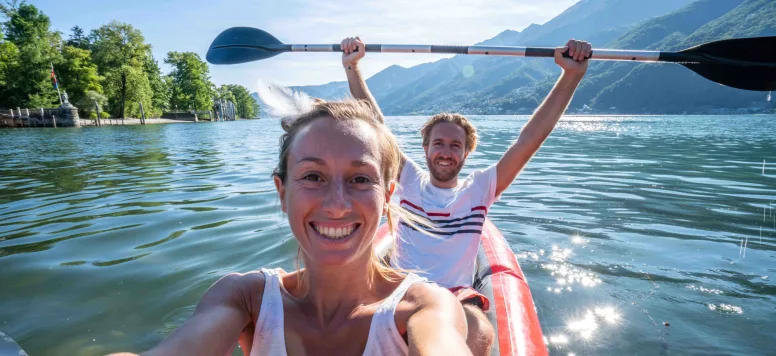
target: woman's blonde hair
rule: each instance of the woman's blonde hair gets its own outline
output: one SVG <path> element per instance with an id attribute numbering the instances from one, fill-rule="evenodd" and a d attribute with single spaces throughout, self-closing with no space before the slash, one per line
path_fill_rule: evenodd
<path id="1" fill-rule="evenodd" d="M 291 146 L 300 130 L 318 118 L 329 117 L 339 122 L 353 122 L 358 121 L 366 123 L 376 132 L 379 148 L 381 177 L 384 189 L 388 190 L 399 173 L 401 154 L 397 140 L 390 130 L 380 121 L 375 111 L 369 103 L 363 100 L 347 99 L 342 101 L 326 102 L 317 99 L 312 110 L 290 120 L 282 120 L 282 126 L 285 132 L 280 138 L 280 147 L 278 165 L 273 171 L 273 175 L 278 177 L 284 185 L 287 178 L 287 162 Z M 371 248 L 371 254 L 368 281 L 370 285 L 374 280 L 375 273 L 387 280 L 394 281 L 404 277 L 408 271 L 392 267 L 387 264 Z M 405 211 L 395 203 L 389 201 L 386 215 L 391 237 L 395 236 L 396 217 L 415 227 L 421 225 L 430 227 L 430 222 Z M 301 274 L 301 265 L 297 259 L 298 268 Z M 391 249 L 389 254 L 395 254 L 395 249 Z M 393 255 L 386 258 L 392 259 L 397 256 Z M 300 284 L 305 278 L 299 278 Z"/>

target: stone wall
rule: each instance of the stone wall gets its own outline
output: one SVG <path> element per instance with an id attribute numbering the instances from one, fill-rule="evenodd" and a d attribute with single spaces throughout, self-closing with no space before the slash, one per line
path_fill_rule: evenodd
<path id="1" fill-rule="evenodd" d="M 78 113 L 78 109 L 70 104 L 66 100 L 59 108 L 48 108 L 26 109 L 22 108 L 8 109 L 3 109 L 0 113 L 0 127 L 26 127 L 30 126 L 65 127 L 81 127 Z"/>

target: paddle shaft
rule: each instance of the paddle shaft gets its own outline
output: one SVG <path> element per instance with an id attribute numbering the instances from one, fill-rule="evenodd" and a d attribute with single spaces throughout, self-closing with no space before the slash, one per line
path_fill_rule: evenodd
<path id="1" fill-rule="evenodd" d="M 720 84 L 740 89 L 763 91 L 776 90 L 776 47 L 776 36 L 728 39 L 710 42 L 676 52 L 604 49 L 593 49 L 590 59 L 641 62 L 671 62 L 680 64 L 707 79 Z M 316 44 L 285 44 L 267 32 L 259 29 L 247 27 L 232 27 L 219 34 L 209 48 L 206 58 L 211 64 L 235 64 L 267 59 L 285 52 L 341 52 L 341 46 L 337 44 L 330 45 Z M 553 58 L 555 48 L 504 46 L 403 45 L 390 45 L 370 44 L 366 46 L 366 52 L 401 53 L 430 53 L 536 57 Z"/>
<path id="2" fill-rule="evenodd" d="M 366 52 L 397 53 L 435 53 L 481 55 L 513 56 L 524 57 L 554 57 L 554 48 L 538 47 L 502 46 L 463 46 L 441 45 L 389 45 L 371 44 L 366 46 Z M 703 59 L 696 55 L 671 52 L 631 50 L 594 49 L 590 58 L 594 60 L 605 60 L 651 62 L 694 62 Z M 272 46 L 274 50 L 285 52 L 341 52 L 340 44 L 328 45 L 319 44 L 311 45 L 284 44 Z"/>

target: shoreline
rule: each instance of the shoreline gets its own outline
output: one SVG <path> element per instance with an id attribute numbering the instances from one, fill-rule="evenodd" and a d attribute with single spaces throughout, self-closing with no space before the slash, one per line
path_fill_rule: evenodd
<path id="1" fill-rule="evenodd" d="M 139 118 L 125 118 L 122 124 L 122 119 L 118 118 L 119 119 L 110 118 L 112 119 L 100 119 L 101 126 L 111 126 L 134 125 L 141 125 L 141 122 Z M 146 124 L 165 124 L 188 123 L 197 123 L 192 119 L 178 119 L 156 118 L 149 118 L 144 120 Z M 79 119 L 80 121 L 81 127 L 94 127 L 98 126 L 95 119 Z M 198 122 L 208 121 L 210 120 L 202 120 Z"/>
<path id="2" fill-rule="evenodd" d="M 25 117 L 21 118 L 0 117 L 0 129 L 47 127 L 51 128 L 74 127 L 71 125 L 61 125 L 65 123 L 58 123 L 58 127 L 45 123 L 41 124 L 38 120 L 30 119 Z M 140 118 L 125 118 L 122 123 L 122 119 L 111 118 L 109 119 L 100 119 L 100 126 L 95 119 L 78 119 L 80 127 L 116 126 L 129 125 L 142 125 Z M 151 118 L 145 119 L 145 124 L 174 124 L 187 123 L 210 122 L 219 122 L 217 121 L 212 121 L 208 119 L 195 121 L 193 117 L 187 118 L 174 119 L 168 118 Z M 228 121 L 237 121 L 235 120 L 225 120 Z"/>

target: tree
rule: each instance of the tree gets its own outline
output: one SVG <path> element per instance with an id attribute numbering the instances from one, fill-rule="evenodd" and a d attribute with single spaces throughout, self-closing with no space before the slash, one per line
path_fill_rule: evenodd
<path id="1" fill-rule="evenodd" d="M 78 48 L 86 50 L 90 48 L 90 42 L 88 37 L 84 35 L 84 31 L 78 26 L 74 26 L 71 30 L 71 34 L 69 38 L 66 42 L 67 45 Z"/>
<path id="2" fill-rule="evenodd" d="M 208 110 L 212 107 L 214 94 L 213 85 L 210 81 L 208 65 L 195 53 L 191 52 L 169 52 L 165 63 L 169 64 L 174 68 L 169 75 L 172 85 L 170 104 L 182 109 Z"/>
<path id="3" fill-rule="evenodd" d="M 73 102 L 78 108 L 86 114 L 84 117 L 97 117 L 96 113 L 95 102 L 99 105 L 102 111 L 107 103 L 108 98 L 104 95 L 95 91 L 87 90 L 81 98 Z M 101 114 L 105 112 L 103 111 Z"/>
<path id="4" fill-rule="evenodd" d="M 217 99 L 222 100 L 226 102 L 231 102 L 236 103 L 236 98 L 235 96 L 230 89 L 228 85 L 222 85 L 215 90 Z"/>
<path id="5" fill-rule="evenodd" d="M 3 24 L 6 41 L 11 41 L 18 51 L 17 55 L 13 55 L 17 60 L 4 64 L 6 86 L 4 95 L 0 98 L 3 104 L 10 106 L 51 106 L 58 102 L 57 95 L 50 80 L 51 64 L 57 64 L 62 60 L 59 51 L 61 44 L 61 39 L 58 33 L 49 31 L 50 23 L 49 18 L 34 6 L 21 2 L 12 1 L 0 6 L 0 12 L 9 19 Z M 6 56 L 12 53 L 17 53 L 10 45 L 4 45 L 3 50 Z"/>
<path id="6" fill-rule="evenodd" d="M 240 85 L 222 85 L 219 89 L 219 94 L 223 92 L 228 92 L 228 95 L 224 94 L 223 95 L 235 104 L 235 108 L 237 116 L 243 118 L 253 118 L 258 116 L 259 110 L 259 106 L 255 99 L 250 94 L 248 89 Z"/>
<path id="7" fill-rule="evenodd" d="M 90 37 L 92 44 L 92 57 L 98 68 L 100 74 L 105 77 L 104 88 L 108 98 L 110 111 L 117 117 L 124 118 L 127 112 L 131 114 L 138 112 L 137 105 L 142 102 L 145 108 L 150 108 L 153 95 L 151 85 L 144 69 L 151 47 L 145 40 L 140 31 L 128 24 L 117 21 L 113 21 L 92 31 Z"/>
<path id="8" fill-rule="evenodd" d="M 10 101 L 8 100 L 14 93 L 8 80 L 10 71 L 17 67 L 18 67 L 19 55 L 19 51 L 15 44 L 9 41 L 4 41 L 2 33 L 0 33 L 0 104 Z"/>
<path id="9" fill-rule="evenodd" d="M 152 98 L 151 100 L 153 108 L 149 108 L 146 113 L 147 116 L 156 117 L 161 116 L 162 111 L 169 110 L 170 104 L 170 88 L 162 75 L 157 61 L 153 58 L 152 54 L 149 53 L 144 64 L 144 70 L 147 74 L 149 83 L 152 91 Z"/>
<path id="10" fill-rule="evenodd" d="M 72 103 L 81 103 L 87 91 L 93 91 L 100 94 L 104 93 L 101 83 L 103 78 L 98 75 L 97 67 L 91 60 L 91 51 L 72 46 L 66 45 L 62 51 L 63 61 L 58 72 L 58 76 L 62 82 L 62 87 L 68 94 Z M 93 103 L 89 103 L 89 107 L 93 106 Z"/>

